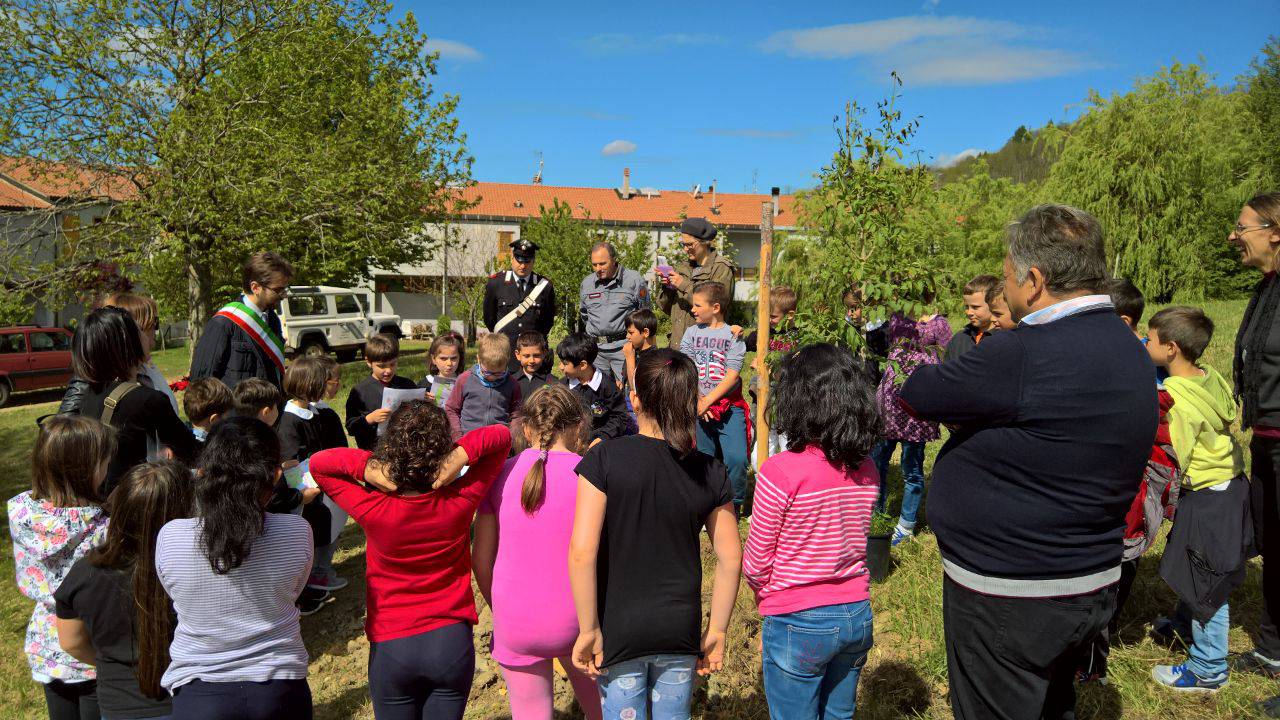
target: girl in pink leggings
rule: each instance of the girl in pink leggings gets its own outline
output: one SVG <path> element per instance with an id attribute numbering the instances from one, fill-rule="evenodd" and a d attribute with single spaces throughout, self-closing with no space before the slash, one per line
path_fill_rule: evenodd
<path id="1" fill-rule="evenodd" d="M 566 564 L 576 502 L 578 453 L 588 421 L 577 398 L 565 385 L 553 384 L 540 388 L 524 401 L 521 426 L 530 448 L 508 461 L 481 505 L 475 526 L 472 567 L 481 592 L 493 611 L 492 657 L 500 664 L 508 690 L 513 720 L 551 720 L 554 708 L 553 659 L 560 659 L 587 720 L 601 719 L 600 697 L 595 682 L 573 666 L 569 656 L 579 632 Z"/>

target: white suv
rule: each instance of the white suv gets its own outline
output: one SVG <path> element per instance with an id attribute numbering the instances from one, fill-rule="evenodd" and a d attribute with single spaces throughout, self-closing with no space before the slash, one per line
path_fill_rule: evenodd
<path id="1" fill-rule="evenodd" d="M 333 352 L 342 360 L 354 359 L 357 350 L 363 349 L 366 340 L 376 334 L 383 333 L 400 336 L 400 316 L 369 312 L 367 296 L 352 289 L 328 286 L 291 286 L 287 297 L 279 309 L 286 350 L 300 354 L 317 355 Z"/>

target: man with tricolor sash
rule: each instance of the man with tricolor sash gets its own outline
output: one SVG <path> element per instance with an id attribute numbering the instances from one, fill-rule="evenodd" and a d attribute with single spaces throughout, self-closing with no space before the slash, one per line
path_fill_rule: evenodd
<path id="1" fill-rule="evenodd" d="M 190 378 L 215 377 L 232 389 L 243 379 L 260 378 L 281 387 L 285 360 L 280 320 L 275 310 L 287 295 L 293 272 L 291 264 L 273 252 L 259 252 L 250 257 L 243 267 L 242 281 L 243 295 L 220 309 L 206 324 L 193 355 Z"/>

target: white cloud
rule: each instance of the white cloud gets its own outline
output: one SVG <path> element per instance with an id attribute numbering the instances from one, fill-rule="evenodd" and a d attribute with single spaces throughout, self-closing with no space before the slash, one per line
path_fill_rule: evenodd
<path id="1" fill-rule="evenodd" d="M 896 69 L 908 85 L 975 85 L 1014 82 L 1069 74 L 1100 67 L 1100 63 L 1079 53 L 1042 46 L 1047 34 L 1041 29 L 1006 21 L 954 16 L 918 15 L 855 23 L 777 32 L 765 39 L 759 47 L 766 52 L 783 54 L 791 57 L 835 60 L 857 58 L 868 72 L 879 76 Z"/>
<path id="2" fill-rule="evenodd" d="M 633 142 L 625 140 L 619 139 L 608 143 L 601 149 L 601 154 L 605 156 L 622 155 L 633 153 L 637 149 L 637 145 Z"/>
<path id="3" fill-rule="evenodd" d="M 479 61 L 484 57 L 478 50 L 462 42 L 440 39 L 428 39 L 426 46 L 428 52 L 438 52 L 441 59 L 465 62 Z"/>
<path id="4" fill-rule="evenodd" d="M 907 16 L 866 22 L 778 32 L 767 38 L 761 45 L 767 52 L 779 52 L 796 57 L 813 57 L 829 59 L 876 55 L 915 41 L 962 37 L 1016 38 L 1027 32 L 1015 23 L 960 17 Z"/>
<path id="5" fill-rule="evenodd" d="M 946 168 L 951 167 L 966 159 L 978 156 L 985 151 L 975 148 L 969 148 L 954 154 L 943 153 L 938 155 L 932 164 L 935 168 Z"/>
<path id="6" fill-rule="evenodd" d="M 682 47 L 722 45 L 728 41 L 724 36 L 707 33 L 671 33 L 653 36 L 624 33 L 600 33 L 586 38 L 579 43 L 586 50 L 594 54 L 656 54 Z"/>

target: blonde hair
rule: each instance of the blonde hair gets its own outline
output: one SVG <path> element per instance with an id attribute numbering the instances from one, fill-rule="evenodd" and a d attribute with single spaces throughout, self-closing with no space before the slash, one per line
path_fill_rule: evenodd
<path id="1" fill-rule="evenodd" d="M 490 333 L 480 337 L 477 343 L 478 348 L 477 359 L 482 368 L 491 369 L 500 366 L 505 369 L 509 362 L 512 355 L 511 340 L 503 333 Z"/>
<path id="2" fill-rule="evenodd" d="M 581 449 L 587 424 L 586 415 L 579 400 L 566 385 L 556 383 L 543 386 L 534 392 L 523 404 L 523 427 L 536 437 L 536 448 L 542 452 L 530 468 L 524 479 L 521 494 L 521 505 L 527 514 L 533 514 L 541 507 L 545 499 L 545 479 L 546 453 L 559 437 L 564 437 L 567 445 L 575 452 Z"/>
<path id="3" fill-rule="evenodd" d="M 158 328 L 158 306 L 153 298 L 128 292 L 117 292 L 106 296 L 100 303 L 100 307 L 116 307 L 128 312 L 138 326 L 140 331 L 147 332 Z"/>
<path id="4" fill-rule="evenodd" d="M 777 285 L 770 288 L 769 298 L 770 306 L 785 315 L 796 310 L 798 302 L 797 295 L 793 289 L 784 285 Z"/>

